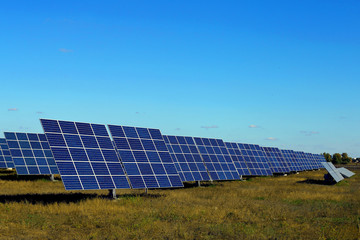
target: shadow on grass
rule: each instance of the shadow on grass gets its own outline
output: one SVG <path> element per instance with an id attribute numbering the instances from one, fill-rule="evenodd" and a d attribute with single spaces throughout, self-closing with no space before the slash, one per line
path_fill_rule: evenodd
<path id="1" fill-rule="evenodd" d="M 56 203 L 77 203 L 86 200 L 97 198 L 108 199 L 113 199 L 108 195 L 101 195 L 93 193 L 92 194 L 86 193 L 60 193 L 58 194 L 28 194 L 6 195 L 0 195 L 0 203 L 9 203 L 13 202 L 22 203 L 39 204 L 46 205 Z M 121 194 L 117 195 L 117 199 L 131 199 L 140 197 L 143 198 L 159 198 L 165 196 L 160 194 L 141 193 L 139 194 Z"/>
<path id="2" fill-rule="evenodd" d="M 324 185 L 335 185 L 336 183 L 332 181 L 323 180 L 313 179 L 305 179 L 307 180 L 299 181 L 296 183 L 309 184 Z"/>
<path id="3" fill-rule="evenodd" d="M 56 203 L 74 203 L 82 201 L 87 199 L 91 199 L 99 196 L 96 194 L 71 193 L 70 193 L 68 194 L 29 194 L 7 195 L 0 195 L 0 203 L 19 202 L 17 203 L 23 202 L 33 204 L 41 204 L 46 205 Z"/>
<path id="4" fill-rule="evenodd" d="M 200 187 L 197 182 L 183 182 L 184 186 L 184 188 L 188 188 L 205 187 L 212 187 L 221 186 L 223 185 L 219 182 L 214 183 L 208 182 L 201 182 L 200 185 Z"/>
<path id="5" fill-rule="evenodd" d="M 37 181 L 41 180 L 46 181 L 51 181 L 50 179 L 50 175 L 18 175 L 15 174 L 11 175 L 4 175 L 0 176 L 0 180 L 13 181 Z M 55 177 L 55 180 L 61 181 L 61 178 L 59 177 Z"/>

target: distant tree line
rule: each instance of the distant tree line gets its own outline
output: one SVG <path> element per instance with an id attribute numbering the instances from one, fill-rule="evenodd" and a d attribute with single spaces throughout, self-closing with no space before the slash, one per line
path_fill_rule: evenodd
<path id="1" fill-rule="evenodd" d="M 327 162 L 332 162 L 334 164 L 346 164 L 352 161 L 353 159 L 350 157 L 349 157 L 347 153 L 341 153 L 343 154 L 338 153 L 334 153 L 332 156 L 330 153 L 326 153 L 324 152 L 323 154 Z"/>

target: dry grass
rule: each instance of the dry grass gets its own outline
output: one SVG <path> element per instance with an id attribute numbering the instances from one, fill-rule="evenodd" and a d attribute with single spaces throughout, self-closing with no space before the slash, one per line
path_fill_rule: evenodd
<path id="1" fill-rule="evenodd" d="M 117 190 L 119 200 L 110 200 L 106 198 L 107 191 L 85 191 L 73 192 L 65 191 L 61 182 L 50 182 L 43 178 L 18 178 L 11 172 L 0 172 L 0 239 L 7 239 L 360 239 L 360 173 L 358 169 L 355 176 L 335 185 L 326 185 L 322 182 L 324 171 L 312 171 L 289 176 L 252 178 L 246 181 L 219 182 L 199 188 L 193 187 L 171 190 L 150 190 L 148 195 L 143 195 L 141 190 Z"/>

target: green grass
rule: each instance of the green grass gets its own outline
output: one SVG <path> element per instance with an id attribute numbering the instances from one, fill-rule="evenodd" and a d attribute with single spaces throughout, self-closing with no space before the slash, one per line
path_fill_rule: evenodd
<path id="1" fill-rule="evenodd" d="M 53 182 L 41 177 L 16 177 L 13 172 L 1 171 L 0 176 L 0 239 L 360 239 L 360 171 L 354 171 L 358 174 L 337 185 L 327 185 L 322 182 L 325 171 L 312 171 L 286 176 L 250 178 L 250 181 L 226 181 L 203 184 L 203 187 L 189 187 L 182 189 L 150 190 L 147 196 L 142 190 L 117 190 L 118 200 L 111 200 L 106 197 L 108 191 L 65 191 L 62 182 Z"/>

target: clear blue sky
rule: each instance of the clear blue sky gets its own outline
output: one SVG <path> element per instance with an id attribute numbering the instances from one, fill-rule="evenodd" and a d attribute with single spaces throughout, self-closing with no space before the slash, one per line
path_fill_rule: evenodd
<path id="1" fill-rule="evenodd" d="M 160 128 L 163 134 L 170 134 L 221 138 L 227 141 L 245 142 L 315 153 L 324 152 L 347 152 L 354 157 L 360 157 L 360 1 L 154 1 L 3 1 L 0 10 L 0 84 L 1 93 L 0 110 L 0 131 L 11 131 L 42 132 L 39 118 L 43 118 Z"/>

